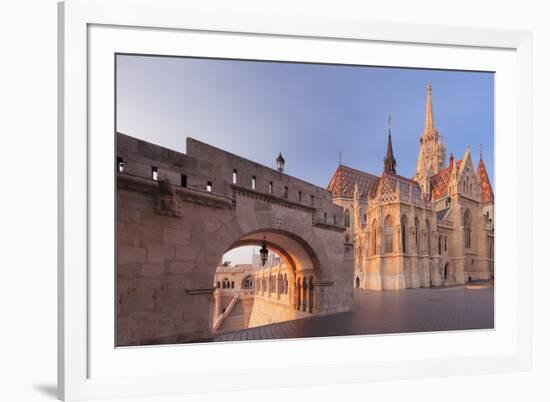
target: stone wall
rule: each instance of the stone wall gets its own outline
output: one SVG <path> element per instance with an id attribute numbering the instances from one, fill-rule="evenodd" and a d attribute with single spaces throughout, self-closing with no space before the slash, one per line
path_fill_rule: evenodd
<path id="1" fill-rule="evenodd" d="M 345 243 L 344 229 L 341 223 L 342 209 L 330 201 L 330 193 L 321 188 L 194 140 L 188 140 L 186 155 L 120 134 L 117 139 L 117 257 L 117 346 L 186 342 L 211 336 L 213 317 L 213 281 L 216 268 L 225 252 L 242 244 L 257 244 L 265 238 L 269 245 L 285 252 L 290 264 L 296 271 L 311 270 L 315 278 L 314 315 L 327 314 L 350 310 L 352 301 L 353 252 Z M 230 183 L 234 165 L 243 176 L 256 175 L 256 190 L 242 183 Z M 324 214 L 337 216 L 336 222 L 325 222 Z M 273 195 L 262 186 L 273 180 Z M 314 195 L 314 206 L 308 205 L 309 195 Z M 283 186 L 288 186 L 288 194 L 278 192 Z M 211 182 L 210 192 L 206 187 L 206 182 Z"/>
<path id="2" fill-rule="evenodd" d="M 248 327 L 254 327 L 302 318 L 310 317 L 313 315 L 308 313 L 294 310 L 288 305 L 264 298 L 260 297 L 255 297 L 252 306 Z"/>

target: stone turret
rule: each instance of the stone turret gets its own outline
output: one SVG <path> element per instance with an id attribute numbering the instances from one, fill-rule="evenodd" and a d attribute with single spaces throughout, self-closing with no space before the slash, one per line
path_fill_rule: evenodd
<path id="1" fill-rule="evenodd" d="M 384 172 L 387 173 L 391 173 L 396 174 L 396 161 L 394 157 L 391 136 L 391 115 L 388 120 L 389 125 L 388 138 L 387 149 L 386 156 L 384 160 Z"/>

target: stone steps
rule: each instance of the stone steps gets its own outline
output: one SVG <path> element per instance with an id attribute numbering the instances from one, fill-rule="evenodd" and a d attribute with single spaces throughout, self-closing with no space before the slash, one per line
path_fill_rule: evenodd
<path id="1" fill-rule="evenodd" d="M 230 315 L 224 319 L 217 332 L 220 333 L 224 332 L 228 332 L 246 329 L 248 327 L 248 323 L 252 309 L 253 299 L 240 299 L 234 307 Z"/>

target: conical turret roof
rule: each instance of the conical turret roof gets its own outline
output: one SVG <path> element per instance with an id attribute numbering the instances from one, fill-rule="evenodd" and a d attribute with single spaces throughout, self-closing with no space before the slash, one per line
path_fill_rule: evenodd
<path id="1" fill-rule="evenodd" d="M 481 193 L 482 202 L 489 203 L 494 201 L 494 196 L 488 173 L 487 172 L 483 159 L 480 158 L 477 169 L 477 175 L 481 185 L 482 195 Z"/>

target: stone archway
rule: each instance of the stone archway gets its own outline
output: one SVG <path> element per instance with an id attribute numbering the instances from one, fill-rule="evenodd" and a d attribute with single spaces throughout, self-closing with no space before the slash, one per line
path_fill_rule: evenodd
<path id="1" fill-rule="evenodd" d="M 452 269 L 451 262 L 446 260 L 442 262 L 441 278 L 442 278 L 441 282 L 442 286 L 453 283 L 455 280 Z"/>
<path id="2" fill-rule="evenodd" d="M 186 155 L 117 133 L 117 157 L 124 159 L 124 172 L 117 172 L 117 325 L 116 346 L 187 342 L 210 337 L 212 333 L 212 314 L 211 303 L 214 297 L 213 277 L 224 253 L 236 245 L 257 242 L 265 237 L 270 246 L 279 250 L 293 268 L 294 276 L 304 276 L 306 299 L 314 302 L 306 307 L 318 315 L 350 311 L 353 297 L 353 248 L 345 241 L 344 210 L 334 203 L 330 191 L 191 138 L 186 141 Z M 245 178 L 253 177 L 255 184 L 251 187 Z M 240 175 L 232 180 L 232 173 L 238 168 Z M 151 178 L 151 169 L 159 173 Z"/>
<path id="3" fill-rule="evenodd" d="M 261 246 L 264 242 L 269 253 L 275 253 L 280 259 L 283 265 L 254 266 L 251 276 L 264 278 L 265 282 L 261 290 L 256 289 L 253 295 L 241 293 L 240 297 L 234 294 L 228 295 L 221 290 L 214 293 L 214 299 L 212 303 L 214 331 L 227 330 L 221 323 L 228 318 L 236 318 L 229 309 L 227 313 L 222 310 L 221 306 L 231 304 L 229 297 L 237 299 L 233 307 L 240 305 L 244 307 L 236 309 L 240 315 L 245 311 L 243 321 L 246 328 L 270 324 L 278 322 L 308 317 L 319 312 L 319 305 L 314 291 L 320 272 L 320 261 L 315 251 L 302 239 L 293 234 L 280 229 L 267 229 L 248 233 L 232 244 L 224 254 L 237 248 L 249 246 Z M 289 276 L 293 286 L 288 290 L 283 283 L 284 278 L 280 274 L 281 269 L 285 269 L 285 274 Z M 217 277 L 224 274 L 218 272 Z"/>
<path id="4" fill-rule="evenodd" d="M 196 203 L 193 199 L 178 204 L 177 216 L 166 214 L 158 206 L 158 195 L 119 188 L 118 196 L 127 206 L 119 215 L 125 217 L 132 213 L 140 216 L 140 225 L 130 225 L 122 221 L 117 233 L 119 261 L 126 258 L 130 263 L 118 265 L 119 320 L 117 318 L 117 345 L 177 343 L 210 337 L 212 333 L 214 289 L 213 278 L 224 253 L 230 249 L 242 245 L 259 243 L 265 238 L 268 246 L 282 256 L 292 269 L 295 278 L 289 278 L 289 283 L 294 285 L 296 277 L 301 278 L 301 307 L 300 312 L 311 310 L 313 315 L 321 315 L 349 311 L 352 303 L 353 269 L 353 253 L 345 243 L 345 230 L 315 223 L 310 210 L 254 197 L 235 191 L 232 202 L 208 198 L 201 194 Z M 135 260 L 140 251 L 140 243 L 145 245 L 143 259 Z M 309 302 L 304 308 L 304 300 Z M 128 205 L 135 209 L 130 211 Z"/>

